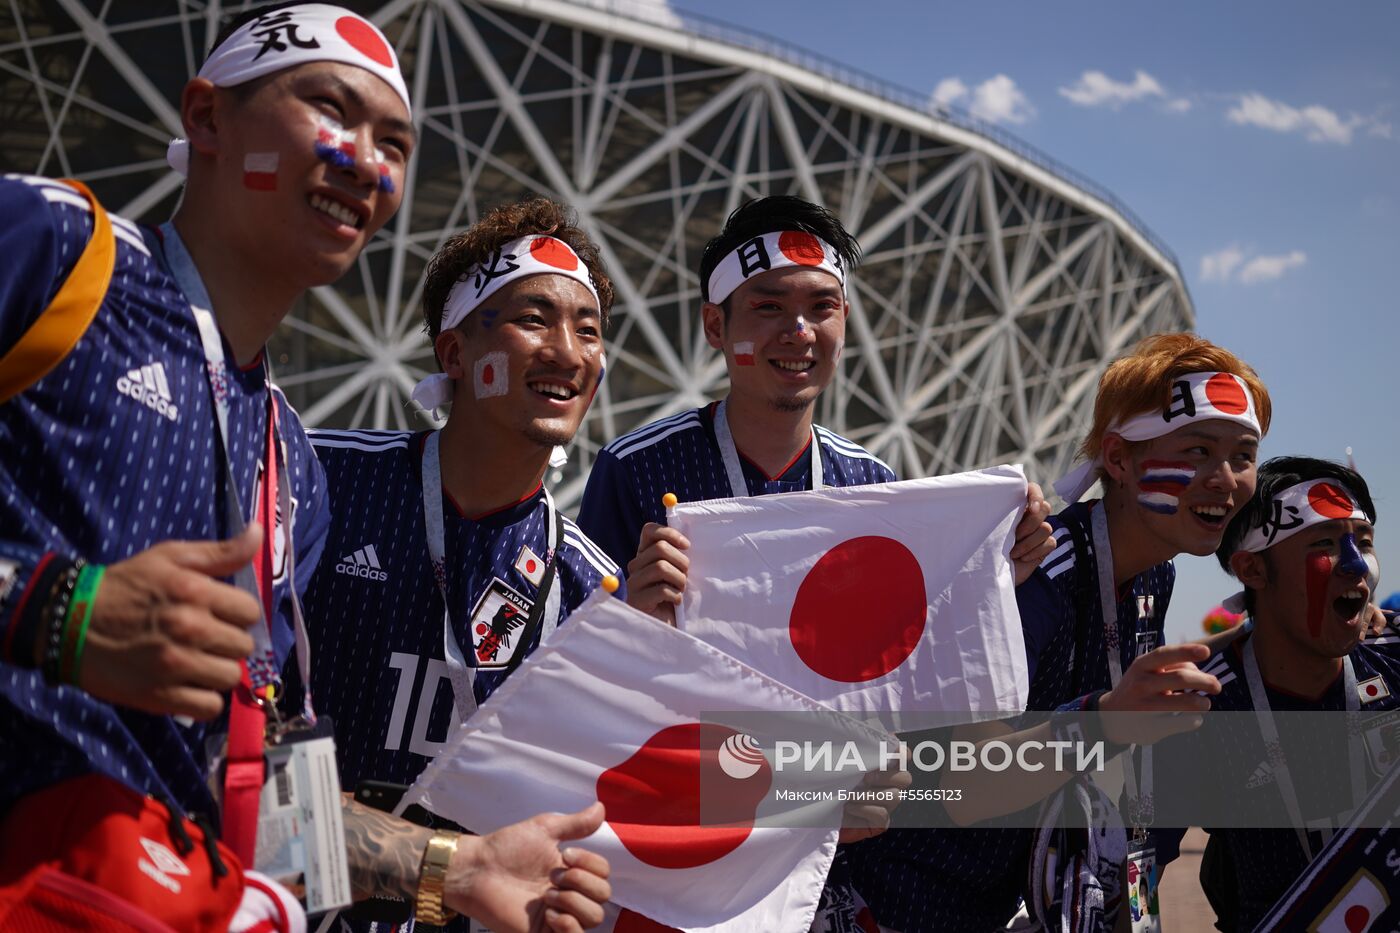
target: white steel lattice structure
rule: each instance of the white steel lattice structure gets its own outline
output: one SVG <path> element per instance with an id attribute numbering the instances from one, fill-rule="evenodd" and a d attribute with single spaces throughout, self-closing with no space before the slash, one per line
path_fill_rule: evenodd
<path id="1" fill-rule="evenodd" d="M 427 259 L 449 235 L 500 202 L 541 194 L 569 202 L 599 244 L 617 286 L 607 378 L 559 487 L 562 503 L 575 502 L 596 447 L 639 423 L 696 405 L 725 391 L 724 361 L 702 339 L 696 270 L 702 246 L 733 207 L 752 196 L 792 192 L 830 205 L 859 238 L 867 256 L 851 288 L 852 313 L 842 371 L 821 402 L 819 420 L 870 448 L 908 477 L 1019 459 L 1038 478 L 1054 477 L 1069 462 L 1103 364 L 1144 334 L 1192 325 L 1191 303 L 1172 255 L 1109 196 L 1011 139 L 906 93 L 727 27 L 652 5 L 646 14 L 552 0 L 396 0 L 379 6 L 352 4 L 383 27 L 398 49 L 414 99 L 422 143 L 407 176 L 404 206 L 340 284 L 318 289 L 295 312 L 272 349 L 280 381 L 311 425 L 410 426 L 406 393 L 433 364 L 419 319 L 419 278 Z M 178 193 L 178 178 L 163 165 L 165 142 L 180 129 L 174 102 L 184 81 L 195 72 L 222 16 L 241 6 L 210 0 L 10 0 L 0 19 L 0 168 L 86 179 L 119 214 L 150 222 L 166 217 Z"/>

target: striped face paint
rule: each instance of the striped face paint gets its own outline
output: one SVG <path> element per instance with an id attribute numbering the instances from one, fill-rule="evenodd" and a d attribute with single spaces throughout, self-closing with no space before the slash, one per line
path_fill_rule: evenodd
<path id="1" fill-rule="evenodd" d="M 1176 514 L 1179 506 L 1179 496 L 1190 484 L 1196 474 L 1195 468 L 1188 463 L 1157 460 L 1144 460 L 1140 466 L 1138 502 L 1142 507 L 1159 514 Z"/>
<path id="2" fill-rule="evenodd" d="M 346 131 L 339 122 L 324 114 L 320 114 L 317 118 L 318 127 L 314 147 L 317 157 L 333 166 L 341 168 L 349 168 L 353 166 L 356 156 L 356 150 L 353 133 Z"/>
<path id="3" fill-rule="evenodd" d="M 378 173 L 378 190 L 390 194 L 394 193 L 395 189 L 388 165 L 382 149 L 375 147 L 374 156 Z"/>
<path id="4" fill-rule="evenodd" d="M 755 366 L 754 347 L 754 343 L 750 341 L 735 342 L 733 349 L 735 362 L 738 366 Z"/>
<path id="5" fill-rule="evenodd" d="M 796 320 L 795 327 L 795 331 L 798 333 L 805 333 L 807 328 L 805 320 L 800 317 Z"/>
<path id="6" fill-rule="evenodd" d="M 280 155 L 276 152 L 264 152 L 262 153 L 247 153 L 244 157 L 244 186 L 250 190 L 269 192 L 277 191 L 277 172 Z"/>
<path id="7" fill-rule="evenodd" d="M 1309 632 L 1314 639 L 1320 637 L 1322 625 L 1328 606 L 1326 598 L 1333 568 L 1332 559 L 1327 554 L 1315 553 L 1307 557 L 1305 574 L 1307 601 L 1307 623 Z"/>

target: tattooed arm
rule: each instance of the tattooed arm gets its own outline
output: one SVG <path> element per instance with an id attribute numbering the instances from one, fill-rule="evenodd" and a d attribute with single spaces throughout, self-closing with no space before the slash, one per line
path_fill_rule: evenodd
<path id="1" fill-rule="evenodd" d="M 607 862 L 601 856 L 571 847 L 560 850 L 560 842 L 590 836 L 602 823 L 603 807 L 596 804 L 576 814 L 543 814 L 484 836 L 461 836 L 446 877 L 444 899 L 449 908 L 483 921 L 497 933 L 549 930 L 570 933 L 600 924 L 603 918 L 602 904 L 610 897 Z M 352 893 L 356 900 L 377 896 L 415 900 L 424 850 L 434 831 L 356 803 L 348 794 L 344 796 L 342 813 L 346 836 Z"/>
<path id="2" fill-rule="evenodd" d="M 353 899 L 360 900 L 370 897 L 392 897 L 412 901 L 415 897 L 423 853 L 433 831 L 382 811 L 373 809 L 356 802 L 350 794 L 343 794 L 342 814 L 348 853 L 348 863 Z"/>

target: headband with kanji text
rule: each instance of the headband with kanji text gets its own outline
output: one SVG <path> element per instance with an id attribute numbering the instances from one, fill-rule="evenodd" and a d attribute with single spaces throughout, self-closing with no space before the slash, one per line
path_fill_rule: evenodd
<path id="1" fill-rule="evenodd" d="M 789 230 L 766 233 L 746 241 L 728 254 L 716 265 L 707 282 L 708 302 L 720 304 L 749 278 L 776 269 L 791 267 L 805 267 L 828 273 L 836 278 L 844 293 L 846 278 L 843 261 L 835 248 L 811 233 Z"/>

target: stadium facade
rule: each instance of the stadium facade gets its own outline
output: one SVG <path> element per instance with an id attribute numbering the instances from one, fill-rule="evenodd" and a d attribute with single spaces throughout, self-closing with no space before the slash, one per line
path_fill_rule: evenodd
<path id="1" fill-rule="evenodd" d="M 697 267 L 702 246 L 733 207 L 752 196 L 793 192 L 829 205 L 859 238 L 867 255 L 850 288 L 852 310 L 842 371 L 821 402 L 820 421 L 869 447 L 906 478 L 1019 460 L 1037 477 L 1055 477 L 1070 461 L 1104 364 L 1143 335 L 1193 325 L 1191 302 L 1173 255 L 1108 194 L 990 126 L 930 105 L 927 99 L 763 38 L 661 6 L 585 5 L 557 0 L 399 0 L 383 4 L 349 3 L 382 26 L 397 46 L 417 108 L 422 143 L 406 178 L 404 206 L 343 281 L 307 297 L 271 349 L 279 380 L 311 426 L 414 427 L 406 394 L 433 363 L 421 326 L 419 281 L 426 262 L 444 239 L 498 203 L 541 194 L 571 203 L 601 248 L 617 286 L 607 379 L 557 487 L 563 504 L 575 502 L 597 446 L 638 424 L 699 404 L 724 392 L 724 362 L 702 338 Z M 85 179 L 120 214 L 150 223 L 169 216 L 180 181 L 164 164 L 165 143 L 179 130 L 177 99 L 224 16 L 243 4 L 130 0 L 14 0 L 0 18 L 0 169 Z"/>

